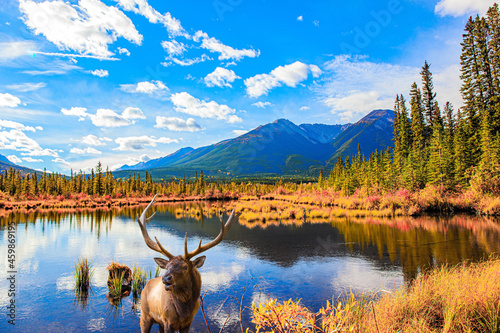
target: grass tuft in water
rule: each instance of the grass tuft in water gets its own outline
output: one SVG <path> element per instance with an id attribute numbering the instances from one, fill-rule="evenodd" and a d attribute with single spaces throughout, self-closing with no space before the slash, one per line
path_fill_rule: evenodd
<path id="1" fill-rule="evenodd" d="M 79 291 L 88 291 L 90 288 L 91 280 L 94 273 L 94 268 L 92 268 L 92 263 L 87 258 L 83 258 L 75 263 L 75 270 L 73 274 L 75 281 L 75 288 Z"/>
<path id="2" fill-rule="evenodd" d="M 147 274 L 146 269 L 142 269 L 136 264 L 133 269 L 132 277 L 132 281 L 133 293 L 135 294 L 139 294 L 137 293 L 141 292 L 147 281 Z"/>

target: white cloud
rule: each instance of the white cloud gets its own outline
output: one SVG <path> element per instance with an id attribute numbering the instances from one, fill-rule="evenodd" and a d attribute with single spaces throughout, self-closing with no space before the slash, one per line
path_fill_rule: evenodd
<path id="1" fill-rule="evenodd" d="M 197 99 L 185 92 L 182 92 L 171 95 L 171 101 L 175 106 L 175 110 L 178 112 L 184 113 L 203 118 L 211 118 L 221 120 L 225 120 L 230 123 L 241 121 L 239 117 L 232 115 L 237 111 L 226 105 L 220 105 L 214 101 L 207 102 Z"/>
<path id="2" fill-rule="evenodd" d="M 493 5 L 496 2 L 493 0 L 441 0 L 435 7 L 435 12 L 441 16 L 446 16 L 448 15 L 456 17 L 473 14 L 478 14 L 482 15 L 486 13 L 489 7 Z"/>
<path id="3" fill-rule="evenodd" d="M 161 44 L 163 48 L 167 51 L 170 56 L 179 56 L 183 54 L 186 50 L 186 48 L 184 44 L 175 40 L 170 40 L 172 41 L 163 41 Z"/>
<path id="4" fill-rule="evenodd" d="M 94 148 L 89 147 L 84 149 L 74 148 L 71 149 L 70 152 L 71 153 L 82 155 L 98 155 L 102 154 L 102 152 Z"/>
<path id="5" fill-rule="evenodd" d="M 174 64 L 174 63 L 181 66 L 189 66 L 209 60 L 213 60 L 211 58 L 205 54 L 203 54 L 199 57 L 198 57 L 191 59 L 178 59 L 174 57 L 171 56 L 164 58 L 168 61 L 160 63 L 164 66 L 168 67 Z"/>
<path id="6" fill-rule="evenodd" d="M 298 110 L 302 111 L 306 111 L 310 109 L 311 108 L 307 106 L 303 106 Z"/>
<path id="7" fill-rule="evenodd" d="M 204 129 L 192 118 L 185 120 L 175 117 L 170 117 L 156 116 L 156 125 L 153 127 L 160 128 L 167 128 L 172 131 L 185 131 L 194 132 L 199 131 Z"/>
<path id="8" fill-rule="evenodd" d="M 38 147 L 38 148 L 29 152 L 22 152 L 21 155 L 26 156 L 47 156 L 58 157 L 58 152 L 52 149 L 43 149 L 40 147 Z M 61 149 L 60 152 L 63 152 Z"/>
<path id="9" fill-rule="evenodd" d="M 95 76 L 102 77 L 100 78 L 107 77 L 109 76 L 109 72 L 106 70 L 98 69 L 96 70 L 90 71 L 91 74 Z"/>
<path id="10" fill-rule="evenodd" d="M 137 137 L 121 137 L 116 139 L 115 142 L 120 146 L 113 150 L 126 151 L 130 150 L 133 151 L 142 150 L 146 149 L 145 146 L 156 147 L 158 143 L 166 144 L 173 143 L 178 143 L 178 139 L 173 139 L 162 137 L 157 139 L 152 136 L 144 136 Z"/>
<path id="11" fill-rule="evenodd" d="M 186 33 L 179 20 L 171 16 L 169 12 L 163 15 L 150 6 L 146 0 L 114 0 L 118 2 L 123 9 L 139 14 L 147 18 L 150 22 L 155 24 L 158 23 L 164 25 L 171 36 L 181 36 L 188 37 L 190 36 Z"/>
<path id="12" fill-rule="evenodd" d="M 136 84 L 124 84 L 120 85 L 121 89 L 122 90 L 126 92 L 133 93 L 143 93 L 150 94 L 150 95 L 156 92 L 164 91 L 168 91 L 169 90 L 165 84 L 162 81 L 154 80 L 150 82 L 146 81 L 142 82 L 140 82 Z"/>
<path id="13" fill-rule="evenodd" d="M 6 157 L 8 158 L 7 159 L 13 163 L 17 164 L 22 162 L 22 160 L 16 156 L 14 155 L 10 155 Z"/>
<path id="14" fill-rule="evenodd" d="M 11 60 L 24 56 L 31 55 L 36 48 L 35 42 L 27 41 L 10 41 L 8 42 L 0 42 L 0 62 Z"/>
<path id="15" fill-rule="evenodd" d="M 269 102 L 264 102 L 258 101 L 260 102 L 253 103 L 252 105 L 257 107 L 260 108 L 266 108 L 268 106 L 272 106 L 273 104 Z"/>
<path id="16" fill-rule="evenodd" d="M 63 108 L 61 111 L 63 114 L 71 116 L 79 116 L 79 121 L 83 121 L 86 118 L 90 118 L 93 124 L 98 127 L 118 127 L 127 126 L 131 125 L 135 123 L 135 119 L 147 119 L 143 113 L 139 108 L 135 108 L 129 107 L 124 110 L 121 115 L 112 110 L 108 109 L 98 109 L 96 114 L 90 114 L 86 112 L 87 110 L 86 108 L 74 107 L 69 110 Z"/>
<path id="17" fill-rule="evenodd" d="M 136 119 L 146 119 L 146 117 L 142 111 L 142 110 L 138 108 L 128 107 L 122 112 L 122 117 L 129 120 Z"/>
<path id="18" fill-rule="evenodd" d="M 12 121 L 6 120 L 0 120 L 0 128 L 4 127 L 5 128 L 10 128 L 22 131 L 27 131 L 36 132 L 36 130 L 35 128 L 30 126 L 26 126 L 20 123 Z"/>
<path id="19" fill-rule="evenodd" d="M 248 130 L 233 130 L 232 132 L 238 136 L 244 135 L 245 134 L 249 132 Z"/>
<path id="20" fill-rule="evenodd" d="M 60 0 L 37 2 L 29 0 L 20 0 L 19 8 L 22 14 L 25 23 L 36 35 L 41 34 L 61 50 L 72 50 L 81 54 L 107 58 L 114 54 L 108 50 L 108 45 L 113 43 L 118 37 L 122 37 L 140 46 L 143 37 L 138 32 L 130 19 L 116 7 L 108 6 L 98 0 L 79 0 L 78 4 L 74 5 Z"/>
<path id="21" fill-rule="evenodd" d="M 88 117 L 91 115 L 86 112 L 87 110 L 86 108 L 78 107 L 72 107 L 72 108 L 68 110 L 69 109 L 62 108 L 61 111 L 64 115 L 73 116 L 77 116 L 79 117 L 79 121 L 84 121 L 86 117 Z"/>
<path id="22" fill-rule="evenodd" d="M 303 20 L 303 16 L 302 15 L 297 17 L 297 21 L 298 21 L 302 22 Z"/>
<path id="23" fill-rule="evenodd" d="M 15 90 L 21 92 L 29 92 L 38 90 L 47 86 L 47 84 L 43 82 L 39 82 L 41 83 L 32 83 L 14 84 L 6 86 L 9 89 Z"/>
<path id="24" fill-rule="evenodd" d="M 214 37 L 209 37 L 205 32 L 201 31 L 197 31 L 193 37 L 194 41 L 198 42 L 201 41 L 200 47 L 208 50 L 211 52 L 221 53 L 218 58 L 220 60 L 231 60 L 238 61 L 245 57 L 249 57 L 252 58 L 260 56 L 260 51 L 252 49 L 234 49 L 233 47 L 225 45 Z"/>
<path id="25" fill-rule="evenodd" d="M 19 98 L 8 93 L 0 93 L 0 107 L 11 107 L 13 108 L 18 106 L 21 102 Z"/>
<path id="26" fill-rule="evenodd" d="M 84 136 L 81 141 L 82 143 L 93 146 L 103 146 L 107 144 L 103 142 L 97 136 L 90 134 L 91 135 Z"/>
<path id="27" fill-rule="evenodd" d="M 55 60 L 57 61 L 52 61 L 44 63 L 37 63 L 42 66 L 38 69 L 25 70 L 21 73 L 32 75 L 63 75 L 75 70 L 81 70 L 82 68 L 76 65 L 72 62 Z"/>
<path id="28" fill-rule="evenodd" d="M 36 126 L 35 129 L 41 131 L 43 131 L 43 127 L 39 126 Z"/>
<path id="29" fill-rule="evenodd" d="M 117 49 L 120 55 L 121 54 L 125 54 L 126 56 L 130 56 L 130 53 L 128 49 L 119 47 Z"/>
<path id="30" fill-rule="evenodd" d="M 217 67 L 213 72 L 207 75 L 204 79 L 205 84 L 209 87 L 219 86 L 220 87 L 232 87 L 230 83 L 234 82 L 236 79 L 240 79 L 240 77 L 236 75 L 234 71 L 226 69 L 227 68 Z"/>
<path id="31" fill-rule="evenodd" d="M 235 115 L 229 115 L 228 119 L 227 120 L 228 123 L 232 124 L 244 121 L 241 118 Z"/>
<path id="32" fill-rule="evenodd" d="M 24 151 L 41 150 L 40 145 L 34 140 L 28 137 L 25 133 L 20 130 L 14 129 L 8 131 L 0 131 L 0 149 L 7 149 L 19 151 Z"/>
<path id="33" fill-rule="evenodd" d="M 338 115 L 344 121 L 355 121 L 375 109 L 393 109 L 395 95 L 403 93 L 407 97 L 412 83 L 416 82 L 421 87 L 420 67 L 401 66 L 384 63 L 371 62 L 364 58 L 341 55 L 336 57 L 325 64 L 324 82 L 315 88 L 324 104 L 329 107 L 332 113 Z M 451 65 L 447 67 L 435 69 L 431 68 L 433 74 L 435 91 L 439 102 L 443 104 L 447 101 L 452 102 L 455 108 L 462 105 L 461 97 L 459 92 L 461 83 L 459 65 Z"/>
<path id="34" fill-rule="evenodd" d="M 266 95 L 273 88 L 282 86 L 284 84 L 290 87 L 296 87 L 297 84 L 307 79 L 310 72 L 314 78 L 319 77 L 322 72 L 317 65 L 308 65 L 298 61 L 297 62 L 287 65 L 277 67 L 268 74 L 259 74 L 249 78 L 244 81 L 247 93 L 250 97 L 258 97 L 262 95 Z"/>
<path id="35" fill-rule="evenodd" d="M 27 162 L 33 163 L 38 162 L 43 162 L 43 160 L 41 159 L 35 159 L 31 157 L 24 157 L 21 159 Z"/>
<path id="36" fill-rule="evenodd" d="M 68 166 L 71 164 L 69 163 L 63 159 L 61 158 L 54 158 L 56 159 L 52 160 L 52 162 L 58 163 Z"/>

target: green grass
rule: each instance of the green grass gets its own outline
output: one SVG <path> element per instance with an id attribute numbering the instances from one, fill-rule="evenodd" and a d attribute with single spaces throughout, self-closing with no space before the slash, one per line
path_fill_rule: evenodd
<path id="1" fill-rule="evenodd" d="M 92 263 L 87 258 L 83 258 L 75 263 L 75 270 L 73 274 L 75 281 L 75 288 L 80 291 L 85 291 L 90 289 L 91 280 L 94 273 L 94 268 L 92 268 Z"/>
<path id="2" fill-rule="evenodd" d="M 147 273 L 145 269 L 142 269 L 136 265 L 135 265 L 133 269 L 132 278 L 132 282 L 133 292 L 137 294 L 138 293 L 142 290 L 145 285 L 147 281 Z"/>

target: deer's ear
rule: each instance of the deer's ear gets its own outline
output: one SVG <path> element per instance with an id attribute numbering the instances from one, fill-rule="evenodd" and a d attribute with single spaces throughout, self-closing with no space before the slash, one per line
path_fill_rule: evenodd
<path id="1" fill-rule="evenodd" d="M 157 263 L 160 268 L 165 269 L 166 269 L 166 267 L 169 261 L 165 259 L 161 258 L 154 258 L 155 262 Z"/>
<path id="2" fill-rule="evenodd" d="M 201 268 L 203 265 L 205 261 L 206 257 L 207 256 L 202 256 L 198 258 L 193 261 L 193 266 L 196 268 Z"/>

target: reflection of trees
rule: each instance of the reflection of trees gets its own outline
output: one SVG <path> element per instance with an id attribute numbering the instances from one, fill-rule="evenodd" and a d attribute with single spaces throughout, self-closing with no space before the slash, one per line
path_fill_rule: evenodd
<path id="1" fill-rule="evenodd" d="M 416 278 L 418 273 L 443 264 L 457 264 L 465 260 L 477 260 L 500 250 L 500 224 L 495 220 L 484 217 L 458 216 L 446 217 L 421 217 L 417 218 L 405 217 L 392 218 L 360 217 L 334 217 L 335 208 L 329 207 L 287 206 L 287 213 L 272 206 L 259 208 L 261 212 L 278 216 L 278 218 L 264 221 L 257 219 L 251 221 L 240 219 L 239 224 L 234 226 L 225 239 L 229 242 L 237 242 L 238 246 L 249 249 L 258 258 L 285 266 L 289 266 L 302 259 L 308 257 L 345 255 L 349 252 L 358 252 L 383 269 L 388 264 L 401 264 L 406 281 Z M 41 223 L 43 228 L 47 225 L 69 223 L 71 228 L 79 230 L 90 225 L 91 232 L 99 237 L 102 232 L 108 233 L 114 218 L 119 216 L 134 220 L 145 206 L 124 207 L 104 209 L 4 211 L 0 217 L 0 223 L 3 228 L 10 221 L 25 225 Z M 221 229 L 217 216 L 235 203 L 207 202 L 186 202 L 188 203 L 156 204 L 155 209 L 157 215 L 151 224 L 161 228 L 168 226 L 170 233 L 182 238 L 187 231 L 191 238 L 201 236 L 205 239 L 216 236 Z M 319 237 L 330 242 L 328 251 L 322 251 Z M 294 215 L 287 215 L 292 211 Z"/>

